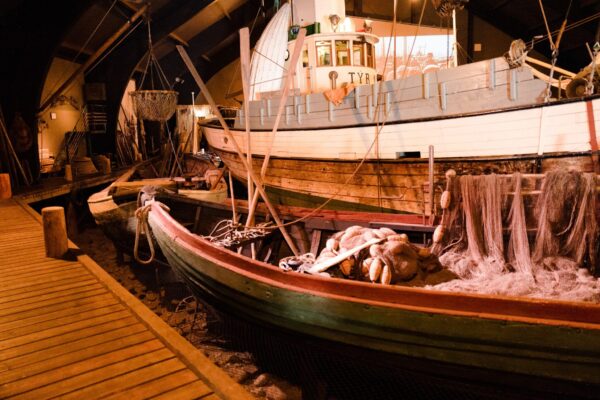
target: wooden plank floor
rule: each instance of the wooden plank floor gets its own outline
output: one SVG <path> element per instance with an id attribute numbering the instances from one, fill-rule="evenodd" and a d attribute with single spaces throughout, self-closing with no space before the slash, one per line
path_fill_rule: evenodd
<path id="1" fill-rule="evenodd" d="M 121 286 L 90 258 L 84 255 L 74 256 L 72 261 L 46 258 L 44 252 L 43 234 L 39 215 L 21 201 L 0 201 L 0 399 L 27 399 L 69 398 L 78 399 L 107 398 L 145 399 L 150 398 L 177 399 L 244 399 L 252 397 L 220 369 Z"/>

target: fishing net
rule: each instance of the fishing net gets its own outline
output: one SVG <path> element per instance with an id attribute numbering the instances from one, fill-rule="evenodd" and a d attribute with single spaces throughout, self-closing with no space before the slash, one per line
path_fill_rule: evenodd
<path id="1" fill-rule="evenodd" d="M 546 174 L 541 190 L 534 187 L 523 190 L 524 177 L 518 173 L 509 177 L 492 175 L 484 176 L 465 176 L 455 179 L 452 189 L 454 201 L 449 211 L 448 232 L 445 247 L 439 245 L 433 249 L 438 254 L 443 265 L 457 274 L 461 278 L 429 288 L 440 290 L 461 291 L 503 295 L 554 298 L 567 300 L 600 301 L 600 282 L 591 274 L 596 271 L 598 250 L 598 234 L 596 208 L 596 175 L 574 172 L 558 171 Z M 532 200 L 532 196 L 537 196 L 537 201 Z"/>
<path id="2" fill-rule="evenodd" d="M 130 93 L 131 94 L 137 117 L 149 121 L 159 121 L 163 122 L 169 120 L 176 111 L 178 98 L 178 92 L 169 90 L 138 90 Z"/>

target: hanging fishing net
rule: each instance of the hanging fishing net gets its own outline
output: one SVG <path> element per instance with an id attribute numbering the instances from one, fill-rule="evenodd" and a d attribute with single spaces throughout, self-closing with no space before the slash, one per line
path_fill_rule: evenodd
<path id="1" fill-rule="evenodd" d="M 152 39 L 150 17 L 148 8 L 148 14 L 146 18 L 147 23 L 148 41 L 148 52 L 146 64 L 139 86 L 140 90 L 130 92 L 135 110 L 138 118 L 149 121 L 155 121 L 164 122 L 170 119 L 177 109 L 178 92 L 172 90 L 168 80 L 155 55 Z M 150 90 L 144 89 L 146 83 Z"/>
<path id="2" fill-rule="evenodd" d="M 445 243 L 434 248 L 442 264 L 457 274 L 461 278 L 429 288 L 442 290 L 588 301 L 600 302 L 600 281 L 593 276 L 598 264 L 598 236 L 596 204 L 597 194 L 595 175 L 575 172 L 558 171 L 547 173 L 541 186 L 517 173 L 511 176 L 465 176 L 455 179 L 451 191 L 454 200 L 450 209 Z"/>
<path id="3" fill-rule="evenodd" d="M 159 121 L 163 122 L 169 120 L 176 111 L 178 98 L 178 92 L 169 90 L 139 90 L 129 93 L 132 97 L 135 111 L 137 116 L 142 119 L 150 121 Z"/>

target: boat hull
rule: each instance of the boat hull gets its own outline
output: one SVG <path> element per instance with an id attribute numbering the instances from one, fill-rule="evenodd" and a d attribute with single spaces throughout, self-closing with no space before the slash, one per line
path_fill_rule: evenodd
<path id="1" fill-rule="evenodd" d="M 331 198 L 343 204 L 342 208 L 357 209 L 377 209 L 403 212 L 432 214 L 428 192 L 429 170 L 428 151 L 431 144 L 434 152 L 433 172 L 436 195 L 440 194 L 444 186 L 444 172 L 453 168 L 458 174 L 521 173 L 542 173 L 557 169 L 573 169 L 586 172 L 594 172 L 597 153 L 590 144 L 596 137 L 595 126 L 600 126 L 600 98 L 591 100 L 575 101 L 474 115 L 415 121 L 390 122 L 382 127 L 375 141 L 376 125 L 317 129 L 279 129 L 271 143 L 271 132 L 262 130 L 252 131 L 251 149 L 254 169 L 259 171 L 266 155 L 271 154 L 264 182 L 274 192 L 295 192 L 314 202 Z M 220 127 L 212 125 L 203 127 L 210 146 L 222 159 L 236 177 L 243 179 L 247 176 L 232 143 Z M 245 152 L 245 131 L 230 130 L 236 140 Z M 282 201 L 288 202 L 294 196 L 282 196 Z"/>
<path id="2" fill-rule="evenodd" d="M 402 212 L 431 215 L 428 192 L 429 168 L 427 160 L 417 159 L 390 161 L 366 161 L 357 169 L 358 161 L 350 160 L 289 159 L 272 157 L 264 181 L 271 200 L 277 204 L 305 207 L 317 207 L 332 197 L 334 199 L 326 205 L 328 209 L 366 211 Z M 557 154 L 543 156 L 529 156 L 502 158 L 452 159 L 436 160 L 433 166 L 435 194 L 434 214 L 438 199 L 445 186 L 445 172 L 453 168 L 459 175 L 474 174 L 510 174 L 514 172 L 529 173 L 543 173 L 559 168 L 573 168 L 579 171 L 593 171 L 591 153 L 585 152 L 576 154 Z M 236 178 L 243 182 L 247 181 L 245 170 L 237 154 L 215 150 Z M 253 166 L 256 171 L 260 170 L 264 157 L 258 155 L 253 158 Z"/>
<path id="3" fill-rule="evenodd" d="M 600 307 L 587 304 L 436 292 L 420 289 L 377 285 L 289 273 L 213 245 L 186 230 L 155 204 L 149 216 L 149 223 L 158 242 L 169 262 L 198 294 L 208 294 L 231 310 L 249 320 L 310 336 L 391 354 L 515 374 L 563 380 L 571 383 L 582 382 L 600 384 Z"/>

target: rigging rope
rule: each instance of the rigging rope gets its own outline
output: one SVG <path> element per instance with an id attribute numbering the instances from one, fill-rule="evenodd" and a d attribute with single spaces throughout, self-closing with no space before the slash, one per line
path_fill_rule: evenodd
<path id="1" fill-rule="evenodd" d="M 575 22 L 569 25 L 567 25 L 563 31 L 565 32 L 578 27 L 594 20 L 600 18 L 600 12 L 597 13 L 592 15 Z M 544 35 L 543 37 L 535 39 L 533 39 L 532 44 L 536 44 L 542 41 L 548 40 L 548 35 Z M 560 32 L 560 28 L 551 32 L 554 36 L 554 34 L 558 34 Z"/>
<path id="2" fill-rule="evenodd" d="M 562 24 L 557 36 L 556 43 L 552 38 L 552 33 L 549 28 L 548 22 L 546 17 L 542 2 L 542 0 L 539 0 L 539 3 L 546 28 L 550 45 L 552 52 L 552 58 L 548 81 L 544 101 L 547 102 L 550 100 L 553 75 L 555 70 L 556 64 L 558 58 L 560 42 L 565 29 L 568 17 L 572 4 L 572 0 L 570 1 Z"/>
<path id="3" fill-rule="evenodd" d="M 555 50 L 555 45 L 549 26 L 545 12 L 543 5 L 542 0 L 538 0 L 542 15 L 544 24 L 547 32 L 548 38 L 550 42 L 551 49 Z"/>

